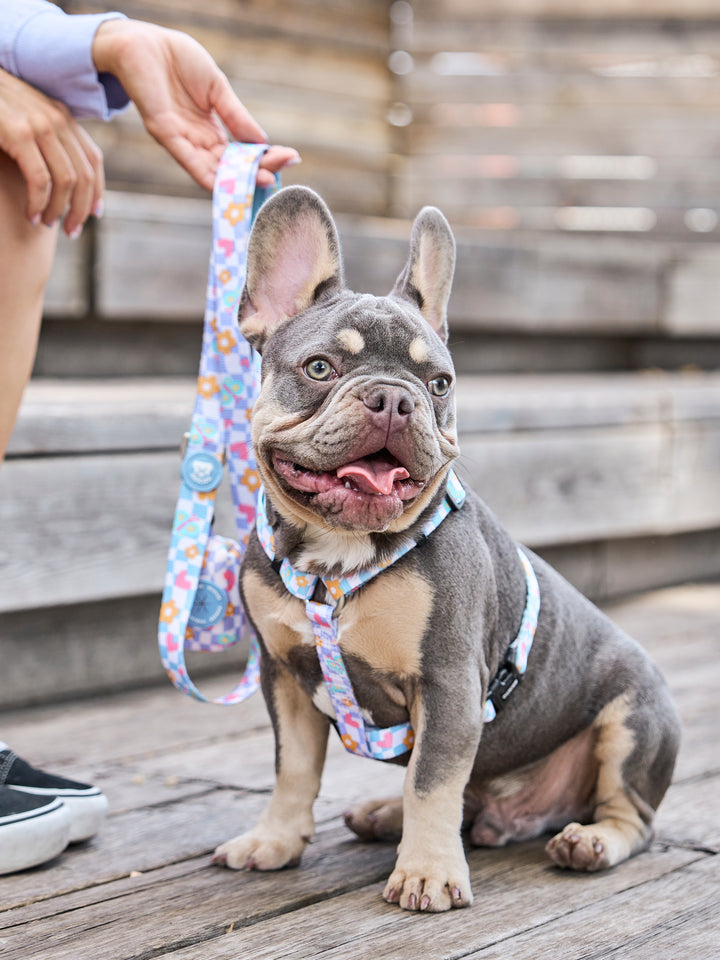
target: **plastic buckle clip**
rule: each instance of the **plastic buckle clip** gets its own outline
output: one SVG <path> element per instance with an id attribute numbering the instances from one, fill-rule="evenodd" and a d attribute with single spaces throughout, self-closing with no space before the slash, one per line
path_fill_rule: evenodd
<path id="1" fill-rule="evenodd" d="M 522 675 L 513 663 L 506 661 L 506 663 L 499 669 L 488 690 L 487 699 L 491 701 L 497 713 L 503 707 L 510 696 L 517 687 L 522 679 Z"/>

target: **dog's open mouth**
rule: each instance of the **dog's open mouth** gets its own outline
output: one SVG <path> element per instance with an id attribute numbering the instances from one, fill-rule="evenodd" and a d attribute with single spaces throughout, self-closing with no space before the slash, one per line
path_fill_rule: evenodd
<path id="1" fill-rule="evenodd" d="M 343 465 L 332 471 L 315 471 L 275 453 L 273 457 L 274 466 L 278 475 L 293 489 L 306 494 L 323 494 L 337 491 L 361 497 L 388 498 L 401 501 L 412 500 L 421 493 L 426 481 L 413 479 L 405 467 L 385 449 Z"/>

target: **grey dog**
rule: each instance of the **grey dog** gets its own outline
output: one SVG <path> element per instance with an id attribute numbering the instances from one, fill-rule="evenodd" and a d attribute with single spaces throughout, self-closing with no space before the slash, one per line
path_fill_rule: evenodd
<path id="1" fill-rule="evenodd" d="M 375 297 L 345 290 L 337 228 L 322 199 L 304 187 L 289 187 L 274 195 L 260 211 L 249 242 L 247 279 L 240 306 L 240 331 L 263 355 L 262 389 L 253 414 L 253 440 L 277 556 L 318 577 L 320 602 L 325 581 L 385 563 L 400 542 L 415 539 L 418 545 L 350 596 L 338 616 L 339 643 L 358 704 L 368 722 L 382 728 L 410 721 L 414 734 L 402 798 L 368 800 L 345 815 L 348 826 L 362 838 L 400 838 L 397 861 L 382 896 L 408 910 L 441 911 L 473 902 L 462 836 L 466 829 L 473 844 L 494 846 L 555 832 L 546 849 L 557 866 L 589 871 L 611 867 L 649 846 L 654 814 L 671 780 L 679 739 L 679 720 L 662 678 L 643 650 L 539 557 L 526 550 L 539 585 L 540 612 L 526 673 L 491 722 L 484 722 L 489 688 L 523 619 L 528 587 L 517 545 L 474 492 L 427 537 L 419 531 L 444 497 L 449 471 L 459 453 L 454 402 L 454 370 L 447 346 L 446 312 L 455 262 L 455 242 L 444 216 L 431 206 L 422 210 L 413 226 L 408 260 L 389 296 Z M 335 717 L 316 654 L 312 628 L 301 601 L 289 593 L 258 539 L 252 536 L 241 572 L 244 603 L 262 646 L 262 689 L 275 730 L 276 784 L 270 804 L 254 829 L 219 846 L 213 859 L 232 868 L 271 870 L 297 864 L 314 831 L 312 808 L 320 786 L 328 734 Z"/>

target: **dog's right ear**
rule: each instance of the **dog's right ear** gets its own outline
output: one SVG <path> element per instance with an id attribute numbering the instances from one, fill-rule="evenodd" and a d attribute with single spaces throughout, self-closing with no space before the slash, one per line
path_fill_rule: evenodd
<path id="1" fill-rule="evenodd" d="M 333 219 L 321 198 L 309 188 L 292 186 L 281 190 L 270 198 L 260 209 L 249 239 L 246 282 L 239 305 L 240 332 L 256 349 L 261 350 L 267 338 L 279 325 L 304 310 L 330 289 L 342 289 L 343 273 L 338 235 Z"/>

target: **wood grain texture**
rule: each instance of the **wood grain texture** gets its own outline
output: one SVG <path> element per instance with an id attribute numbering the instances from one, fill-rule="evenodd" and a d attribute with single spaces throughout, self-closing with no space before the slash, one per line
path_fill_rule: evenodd
<path id="1" fill-rule="evenodd" d="M 99 783 L 111 799 L 111 813 L 104 830 L 93 842 L 69 851 L 44 868 L 0 878 L 0 940 L 4 957 L 58 960 L 87 956 L 117 960 L 161 955 L 183 960 L 226 960 L 249 957 L 272 960 L 311 960 L 385 956 L 406 960 L 460 956 L 567 957 L 621 955 L 629 960 L 681 955 L 688 960 L 708 960 L 713 956 L 720 899 L 718 862 L 720 809 L 717 722 L 707 723 L 716 701 L 720 599 L 717 584 L 663 590 L 608 606 L 606 611 L 639 638 L 665 673 L 684 721 L 684 736 L 675 780 L 657 818 L 658 837 L 651 850 L 607 873 L 584 877 L 550 867 L 541 841 L 495 850 L 470 850 L 469 857 L 476 902 L 471 909 L 433 916 L 410 915 L 382 902 L 380 889 L 394 858 L 393 844 L 359 844 L 341 826 L 343 804 L 367 793 L 393 793 L 403 770 L 349 756 L 333 738 L 318 809 L 321 827 L 300 868 L 268 874 L 230 872 L 209 866 L 209 851 L 220 840 L 253 821 L 268 798 L 273 766 L 272 734 L 260 699 L 227 711 L 200 705 L 165 687 L 82 702 L 3 713 L 3 736 L 22 754 L 42 766 Z M 208 682 L 220 693 L 223 680 Z"/>

